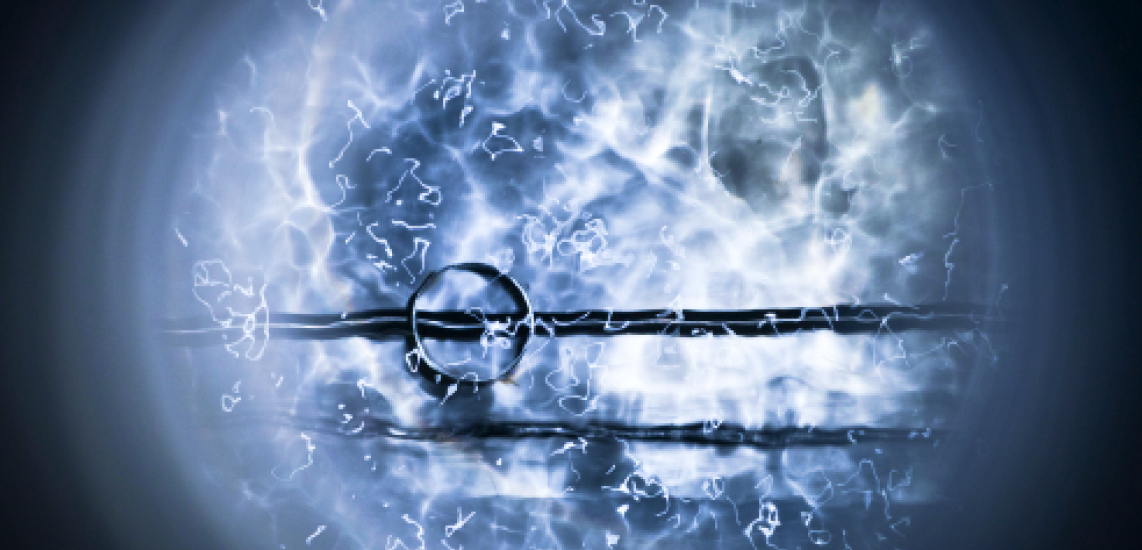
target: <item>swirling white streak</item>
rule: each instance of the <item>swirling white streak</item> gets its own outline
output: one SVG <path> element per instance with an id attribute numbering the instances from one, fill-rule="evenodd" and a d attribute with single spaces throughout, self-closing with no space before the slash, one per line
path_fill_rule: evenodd
<path id="1" fill-rule="evenodd" d="M 832 304 L 994 299 L 986 228 L 973 249 L 960 240 L 958 216 L 983 175 L 967 132 L 975 118 L 931 47 L 931 32 L 910 13 L 820 5 L 522 2 L 416 3 L 343 1 L 321 5 L 320 17 L 305 5 L 283 8 L 281 39 L 238 66 L 233 88 L 219 92 L 218 131 L 202 140 L 210 156 L 174 223 L 189 244 L 171 252 L 223 259 L 229 271 L 263 282 L 270 312 L 331 312 L 400 305 L 428 271 L 463 261 L 491 262 L 528 285 L 536 310 L 677 308 L 818 307 Z M 940 427 L 955 411 L 925 395 L 958 396 L 964 381 L 951 350 L 978 347 L 978 334 L 882 332 L 868 337 L 810 333 L 777 338 L 562 338 L 534 345 L 514 382 L 485 390 L 493 419 L 611 419 L 634 424 L 731 421 L 749 425 Z M 861 460 L 840 449 L 717 454 L 712 450 L 630 444 L 618 454 L 597 454 L 590 445 L 553 455 L 545 442 L 481 448 L 410 444 L 397 447 L 326 439 L 287 428 L 261 428 L 242 444 L 274 448 L 276 470 L 297 474 L 263 486 L 267 494 L 300 489 L 346 538 L 366 547 L 414 548 L 433 538 L 423 528 L 459 497 L 571 498 L 586 463 L 615 459 L 630 464 L 610 488 L 623 495 L 689 499 L 709 497 L 712 480 L 763 478 L 777 468 L 782 477 L 748 500 L 800 498 L 817 512 L 824 489 L 855 483 L 887 502 L 921 500 L 929 495 L 920 482 L 887 490 Z M 230 408 L 342 414 L 347 425 L 370 413 L 364 387 L 377 388 L 395 418 L 410 426 L 436 422 L 449 414 L 441 400 L 427 396 L 406 369 L 401 344 L 353 340 L 313 343 L 274 341 L 271 336 L 262 359 L 203 377 L 242 377 L 243 399 Z M 559 511 L 507 525 L 534 541 L 559 539 Z M 624 540 L 670 540 L 670 529 L 633 532 L 622 512 Z M 320 390 L 346 383 L 361 395 L 322 402 Z M 884 455 L 881 477 L 906 466 L 901 457 Z M 263 461 L 250 460 L 233 475 L 257 478 Z M 196 364 L 232 365 L 208 351 L 197 351 Z M 504 500 L 476 513 L 490 522 Z M 389 517 L 356 499 L 393 509 Z"/>

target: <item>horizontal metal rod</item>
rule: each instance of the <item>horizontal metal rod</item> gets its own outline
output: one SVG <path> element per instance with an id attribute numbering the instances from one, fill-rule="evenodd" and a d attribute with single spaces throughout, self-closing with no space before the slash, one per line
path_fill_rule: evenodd
<path id="1" fill-rule="evenodd" d="M 589 441 L 619 441 L 724 446 L 742 446 L 761 449 L 781 449 L 793 447 L 844 446 L 869 443 L 907 443 L 932 442 L 946 436 L 946 430 L 861 427 L 835 428 L 792 427 L 748 428 L 730 422 L 717 425 L 698 423 L 677 425 L 631 426 L 613 422 L 570 423 L 566 422 L 532 422 L 514 421 L 469 423 L 445 426 L 409 427 L 374 418 L 362 418 L 345 421 L 335 419 L 307 418 L 291 415 L 248 415 L 227 415 L 218 419 L 220 424 L 236 426 L 274 422 L 304 431 L 316 432 L 363 439 L 385 439 L 439 443 L 470 440 L 503 439 L 581 439 Z"/>
<path id="2" fill-rule="evenodd" d="M 522 314 L 488 313 L 477 311 L 418 311 L 418 328 L 423 338 L 474 340 L 494 329 L 512 334 L 520 330 L 534 330 L 534 337 L 650 335 L 685 337 L 714 336 L 778 336 L 802 331 L 827 330 L 841 334 L 872 333 L 884 330 L 898 331 L 929 329 L 972 330 L 985 320 L 994 320 L 983 306 L 960 304 L 939 304 L 912 306 L 865 306 L 841 305 L 824 307 L 735 310 L 668 310 L 535 312 L 530 320 Z M 357 336 L 376 339 L 412 337 L 410 318 L 406 309 L 381 309 L 340 314 L 309 314 L 281 313 L 271 314 L 258 329 L 267 328 L 273 337 L 289 339 L 322 340 Z M 164 321 L 163 328 L 168 342 L 186 345 L 219 343 L 225 335 L 230 342 L 244 334 L 242 326 L 225 326 L 206 317 Z"/>

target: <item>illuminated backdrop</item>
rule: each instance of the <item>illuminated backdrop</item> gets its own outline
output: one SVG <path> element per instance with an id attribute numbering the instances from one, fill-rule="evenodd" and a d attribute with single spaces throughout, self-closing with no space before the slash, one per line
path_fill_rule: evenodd
<path id="1" fill-rule="evenodd" d="M 983 322 L 975 329 L 851 334 L 813 331 L 768 338 L 573 337 L 533 339 L 512 382 L 427 392 L 402 340 L 290 341 L 264 325 L 272 313 L 336 313 L 402 306 L 428 273 L 461 262 L 484 262 L 521 281 L 535 310 L 721 309 L 975 303 L 998 315 L 1005 286 L 996 273 L 983 111 L 946 63 L 938 29 L 907 5 L 753 2 L 348 2 L 266 7 L 272 30 L 231 68 L 191 131 L 194 137 L 169 224 L 170 317 L 207 314 L 221 327 L 243 327 L 215 348 L 172 349 L 173 366 L 187 376 L 185 406 L 203 425 L 200 444 L 208 447 L 202 482 L 222 486 L 235 522 L 284 548 L 698 548 L 891 547 L 907 545 L 913 509 L 942 499 L 943 439 L 931 434 L 955 427 L 980 369 L 996 369 L 1000 354 Z M 911 431 L 908 442 L 862 442 L 856 429 L 844 445 L 776 450 L 582 438 L 425 442 L 354 436 L 375 419 L 420 429 L 470 419 L 611 422 L 634 426 L 698 423 L 768 429 L 897 428 Z M 334 420 L 334 431 L 307 429 L 297 418 Z"/>
<path id="2" fill-rule="evenodd" d="M 482 388 L 454 385 L 436 393 L 425 387 L 404 342 L 357 338 L 314 342 L 275 338 L 265 319 L 275 313 L 337 313 L 402 306 L 428 273 L 462 261 L 488 263 L 524 284 L 535 310 L 725 309 L 975 303 L 998 315 L 1006 285 L 997 277 L 983 111 L 945 62 L 938 28 L 907 5 L 753 2 L 456 2 L 349 2 L 266 6 L 271 32 L 230 67 L 211 104 L 188 131 L 193 137 L 168 228 L 169 316 L 207 315 L 221 327 L 241 327 L 216 347 L 172 348 L 173 367 L 185 376 L 184 406 L 203 426 L 198 444 L 206 447 L 201 483 L 222 486 L 234 523 L 283 548 L 796 548 L 871 548 L 907 546 L 912 510 L 942 499 L 942 431 L 956 426 L 981 369 L 996 369 L 1001 356 L 982 320 L 976 329 L 844 334 L 813 330 L 774 338 L 565 337 L 533 339 L 513 380 Z M 374 419 L 420 429 L 475 418 L 496 421 L 613 422 L 632 426 L 699 423 L 764 429 L 898 428 L 911 431 L 908 442 L 862 442 L 854 429 L 847 444 L 778 450 L 579 438 L 408 441 L 353 436 Z M 334 421 L 335 431 L 308 429 L 299 419 Z"/>

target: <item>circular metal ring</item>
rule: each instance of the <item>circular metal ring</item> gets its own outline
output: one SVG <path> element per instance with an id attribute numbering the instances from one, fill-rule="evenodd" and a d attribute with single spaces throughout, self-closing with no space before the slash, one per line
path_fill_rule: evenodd
<path id="1" fill-rule="evenodd" d="M 449 265 L 428 275 L 423 282 L 410 297 L 408 304 L 408 315 L 411 325 L 411 330 L 419 360 L 438 375 L 452 380 L 467 382 L 476 385 L 486 385 L 509 377 L 521 362 L 527 343 L 534 331 L 534 318 L 530 303 L 522 286 L 513 278 L 490 265 L 479 263 L 462 263 Z M 432 359 L 425 347 L 419 324 L 417 301 L 448 271 L 463 271 L 478 275 L 490 283 L 498 281 L 510 297 L 522 310 L 523 319 L 515 325 L 517 331 L 513 336 L 523 339 L 519 343 L 519 352 L 510 360 L 498 369 L 498 374 L 494 378 L 482 379 L 466 376 L 456 377 Z"/>

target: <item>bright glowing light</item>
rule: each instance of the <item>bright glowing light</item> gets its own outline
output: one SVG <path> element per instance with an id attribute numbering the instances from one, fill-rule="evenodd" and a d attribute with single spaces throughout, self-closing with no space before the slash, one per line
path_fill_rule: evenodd
<path id="1" fill-rule="evenodd" d="M 812 2 L 358 1 L 282 5 L 279 35 L 235 64 L 232 83 L 218 92 L 217 130 L 201 139 L 205 158 L 173 215 L 172 258 L 196 262 L 192 287 L 218 323 L 249 322 L 238 358 L 210 348 L 191 352 L 205 420 L 247 419 L 217 436 L 234 452 L 226 479 L 256 490 L 273 523 L 304 522 L 307 538 L 289 539 L 281 529 L 265 534 L 281 544 L 360 548 L 536 548 L 721 546 L 868 545 L 878 532 L 898 543 L 911 525 L 906 506 L 931 500 L 939 483 L 930 429 L 950 426 L 974 364 L 995 355 L 982 331 L 940 331 L 851 335 L 820 331 L 769 338 L 568 337 L 534 339 L 512 381 L 474 390 L 451 386 L 443 396 L 427 393 L 402 341 L 289 341 L 256 331 L 266 312 L 333 313 L 403 305 L 428 273 L 461 261 L 490 263 L 523 283 L 535 310 L 817 308 L 838 304 L 995 303 L 1000 291 L 994 275 L 990 227 L 961 227 L 961 216 L 987 199 L 974 101 L 961 90 L 950 90 L 934 32 L 903 10 Z M 410 427 L 441 426 L 458 419 L 595 421 L 639 425 L 734 423 L 753 428 L 847 428 L 853 445 L 777 450 L 582 440 L 394 441 L 333 436 L 274 419 L 307 415 L 335 419 L 347 435 L 377 417 Z M 861 442 L 861 427 L 914 429 L 914 443 L 886 445 Z M 308 510 L 300 519 L 289 515 L 292 501 Z"/>

